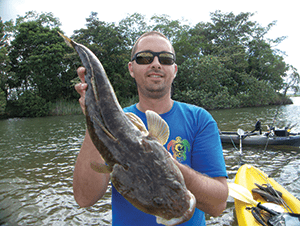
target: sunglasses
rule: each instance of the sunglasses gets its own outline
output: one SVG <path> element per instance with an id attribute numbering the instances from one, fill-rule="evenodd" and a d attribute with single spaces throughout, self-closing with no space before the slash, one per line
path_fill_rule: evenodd
<path id="1" fill-rule="evenodd" d="M 153 62 L 155 56 L 157 56 L 159 60 L 159 62 L 163 65 L 171 65 L 175 63 L 175 55 L 172 53 L 163 51 L 161 52 L 143 51 L 136 53 L 132 59 L 133 62 L 135 60 L 137 64 L 149 64 Z"/>

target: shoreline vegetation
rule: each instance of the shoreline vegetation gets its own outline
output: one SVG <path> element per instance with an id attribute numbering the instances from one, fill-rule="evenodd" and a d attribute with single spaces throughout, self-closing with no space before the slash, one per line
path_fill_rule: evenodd
<path id="1" fill-rule="evenodd" d="M 60 100 L 55 103 L 51 103 L 49 113 L 48 117 L 49 116 L 58 116 L 71 115 L 75 115 L 82 114 L 82 110 L 81 109 L 78 101 L 70 101 Z M 124 108 L 128 106 L 132 105 L 138 102 L 138 96 L 137 96 L 126 99 L 120 102 L 120 105 Z M 280 104 L 274 104 L 274 106 L 277 105 L 284 105 L 293 104 L 292 99 L 291 101 L 290 97 L 300 97 L 300 95 L 288 95 L 286 98 L 284 103 Z M 208 109 L 211 110 L 216 110 L 214 109 Z M 262 107 L 260 106 L 255 106 L 258 107 Z M 252 107 L 254 106 L 249 106 Z"/>
<path id="2" fill-rule="evenodd" d="M 78 101 L 69 101 L 61 100 L 54 103 L 50 103 L 49 110 L 49 116 L 56 116 L 71 115 L 75 115 L 82 114 L 82 109 L 81 111 L 80 105 Z"/>
<path id="3" fill-rule="evenodd" d="M 137 38 L 146 31 L 157 31 L 166 35 L 171 42 L 176 53 L 176 63 L 179 67 L 172 91 L 174 100 L 191 104 L 202 107 L 207 110 L 284 105 L 293 103 L 286 93 L 299 93 L 300 76 L 296 69 L 284 61 L 284 52 L 274 48 L 286 38 L 285 36 L 270 39 L 265 36 L 277 22 L 272 22 L 266 27 L 260 26 L 258 22 L 252 20 L 253 13 L 248 12 L 237 15 L 233 13 L 224 13 L 220 11 L 210 13 L 210 22 L 200 22 L 192 26 L 184 20 L 172 20 L 166 15 L 159 16 L 155 15 L 148 21 L 143 15 L 136 13 L 132 14 L 116 23 L 108 23 L 99 20 L 96 12 L 92 12 L 87 21 L 85 28 L 79 28 L 70 36 L 73 40 L 86 46 L 101 60 L 121 106 L 125 107 L 138 101 L 136 85 L 128 70 L 128 63 L 131 59 L 131 50 Z M 67 46 L 63 39 L 57 32 L 64 33 L 60 28 L 60 21 L 51 13 L 39 13 L 31 11 L 13 21 L 4 22 L 0 19 L 0 119 L 7 118 L 40 117 L 62 115 L 82 114 L 78 101 L 79 96 L 74 87 L 74 83 L 78 82 L 76 70 L 82 63 L 74 50 Z"/>
<path id="4" fill-rule="evenodd" d="M 63 100 L 59 100 L 54 103 L 50 103 L 49 108 L 49 114 L 45 117 L 50 116 L 57 116 L 72 115 L 76 115 L 83 114 L 79 103 L 78 100 L 69 101 Z M 131 105 L 138 102 L 138 98 L 136 95 L 135 97 L 127 98 L 127 99 L 122 101 L 120 104 L 122 107 L 123 108 Z"/>
<path id="5" fill-rule="evenodd" d="M 58 101 L 55 103 L 51 103 L 49 110 L 49 115 L 47 116 L 54 116 L 73 115 L 77 115 L 82 114 L 82 110 L 81 109 L 78 101 L 70 101 L 60 100 L 62 101 Z M 120 102 L 120 105 L 124 108 L 128 106 L 132 105 L 138 102 L 138 97 L 136 96 L 137 97 L 132 97 L 127 99 L 127 100 Z M 294 95 L 284 98 L 282 101 L 271 105 L 275 106 L 278 105 L 284 105 L 293 104 L 292 100 L 289 97 L 294 97 Z M 271 106 L 269 105 L 260 105 L 256 106 L 248 106 L 250 107 L 254 107 Z M 226 108 L 217 108 L 213 109 L 205 109 L 207 110 L 211 110 L 224 109 Z M 235 107 L 237 108 L 241 108 L 242 107 Z M 247 108 L 248 107 L 244 107 L 242 108 Z"/>
<path id="6" fill-rule="evenodd" d="M 61 100 L 63 101 L 58 101 L 55 103 L 51 103 L 50 107 L 49 108 L 49 115 L 47 116 L 57 116 L 72 115 L 76 115 L 83 114 L 78 101 L 67 101 Z M 120 104 L 122 107 L 123 108 L 129 106 L 138 102 L 138 97 L 131 97 L 133 98 L 128 98 L 127 100 L 120 103 Z M 296 97 L 298 95 L 292 95 L 290 96 L 289 95 L 283 104 L 274 104 L 274 106 L 277 105 L 284 105 L 293 104 L 292 100 L 288 97 Z M 215 109 L 208 109 L 211 110 L 217 110 Z M 260 106 L 254 106 L 257 107 L 262 107 Z"/>
<path id="7" fill-rule="evenodd" d="M 49 113 L 40 117 L 59 116 L 74 115 L 78 115 L 83 114 L 79 103 L 78 100 L 74 100 L 70 101 L 66 100 L 59 100 L 54 103 L 49 103 Z M 138 98 L 139 97 L 135 96 L 122 101 L 120 104 L 123 108 L 129 106 L 138 102 Z M 283 102 L 275 104 L 273 104 L 274 106 L 279 105 L 284 105 L 293 104 L 292 99 L 291 101 L 290 97 L 299 97 L 300 95 L 288 95 L 283 104 Z M 10 118 L 21 118 L 19 117 L 13 117 L 15 116 L 10 117 L 9 115 L 0 115 L 0 120 L 2 120 Z M 251 107 L 261 107 L 264 105 L 259 105 L 261 106 L 248 106 Z M 218 108 L 214 109 L 206 109 L 209 110 L 214 110 L 219 109 L 221 108 Z M 28 117 L 21 117 L 24 118 L 30 118 Z M 246 108 L 248 107 L 243 107 Z"/>

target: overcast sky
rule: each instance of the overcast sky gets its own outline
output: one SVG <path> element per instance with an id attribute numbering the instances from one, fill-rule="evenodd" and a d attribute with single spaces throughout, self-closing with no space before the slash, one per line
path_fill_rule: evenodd
<path id="1" fill-rule="evenodd" d="M 98 17 L 101 21 L 110 22 L 117 22 L 136 12 L 145 15 L 148 19 L 155 14 L 159 15 L 164 14 L 168 15 L 174 20 L 183 18 L 193 25 L 199 22 L 206 22 L 210 21 L 210 13 L 220 9 L 223 13 L 232 12 L 237 15 L 241 12 L 246 12 L 257 13 L 251 18 L 265 27 L 266 25 L 277 19 L 277 25 L 273 27 L 269 33 L 268 37 L 273 38 L 284 36 L 289 37 L 276 48 L 286 52 L 285 62 L 296 67 L 300 73 L 300 61 L 299 54 L 300 50 L 299 31 L 299 3 L 295 0 L 287 0 L 283 1 L 275 0 L 254 0 L 250 1 L 238 0 L 211 0 L 207 1 L 195 0 L 170 1 L 158 0 L 147 1 L 139 0 L 80 0 L 53 0 L 49 1 L 37 0 L 0 0 L 0 16 L 4 22 L 11 19 L 15 20 L 18 15 L 23 16 L 29 11 L 45 12 L 46 13 L 51 12 L 61 21 L 62 25 L 61 29 L 70 37 L 74 30 L 85 27 L 86 20 L 92 12 L 98 12 Z"/>

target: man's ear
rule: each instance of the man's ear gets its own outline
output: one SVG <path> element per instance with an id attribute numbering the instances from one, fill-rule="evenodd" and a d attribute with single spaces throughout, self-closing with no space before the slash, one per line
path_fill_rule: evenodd
<path id="1" fill-rule="evenodd" d="M 133 64 L 134 63 L 130 62 L 128 64 L 128 69 L 131 76 L 132 77 L 134 78 L 133 68 Z"/>
<path id="2" fill-rule="evenodd" d="M 174 77 L 175 79 L 178 71 L 178 67 L 177 64 L 174 64 L 174 69 L 175 73 Z"/>

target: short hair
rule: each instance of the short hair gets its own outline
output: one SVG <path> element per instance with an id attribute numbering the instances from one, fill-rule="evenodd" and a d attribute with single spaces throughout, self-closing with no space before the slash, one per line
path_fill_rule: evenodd
<path id="1" fill-rule="evenodd" d="M 149 31 L 151 32 L 147 32 L 143 34 L 138 38 L 133 47 L 131 53 L 131 59 L 133 58 L 135 53 L 136 53 L 137 47 L 141 39 L 148 36 L 154 36 L 156 35 L 164 38 L 165 39 L 171 44 L 172 51 L 175 55 L 175 51 L 169 39 L 163 34 L 157 31 Z"/>

